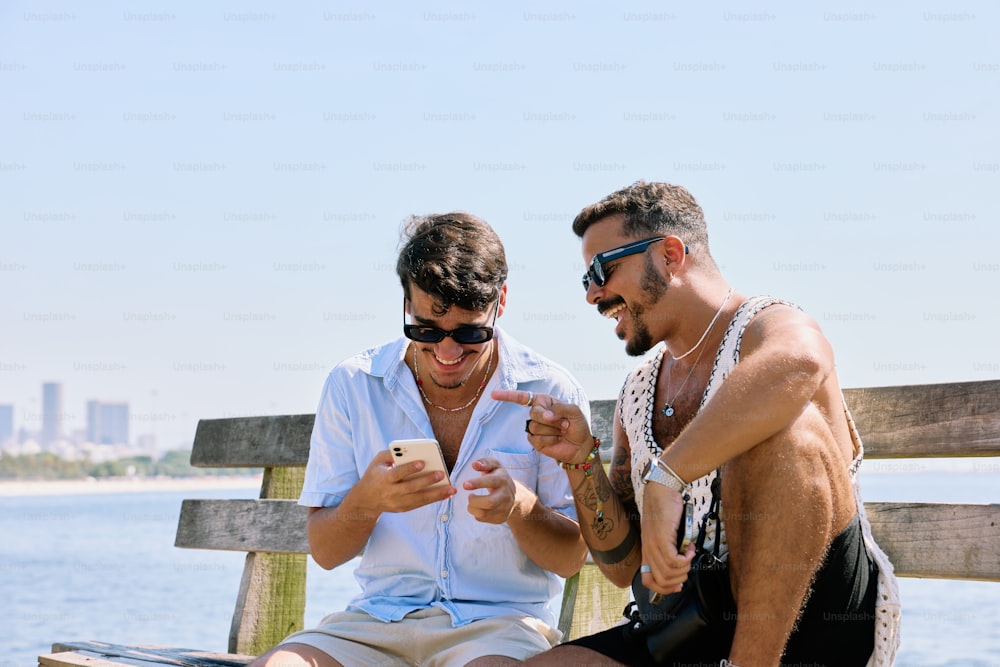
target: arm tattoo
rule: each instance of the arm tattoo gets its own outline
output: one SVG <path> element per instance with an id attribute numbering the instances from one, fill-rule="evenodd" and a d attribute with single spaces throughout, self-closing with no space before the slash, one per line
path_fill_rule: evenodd
<path id="1" fill-rule="evenodd" d="M 573 491 L 574 495 L 583 506 L 596 512 L 599 497 L 601 502 L 607 503 L 613 494 L 613 492 L 605 477 L 601 476 L 595 476 L 592 478 L 583 478 L 580 483 Z M 590 479 L 594 480 L 592 483 Z"/>
<path id="2" fill-rule="evenodd" d="M 634 491 L 631 479 L 631 468 L 628 453 L 622 449 L 616 449 L 609 471 L 608 477 L 611 488 L 614 492 L 624 504 L 634 501 Z"/>
<path id="3" fill-rule="evenodd" d="M 591 549 L 591 553 L 595 561 L 604 564 L 612 564 L 619 563 L 627 558 L 637 544 L 638 532 L 635 526 L 630 524 L 628 533 L 619 545 L 609 550 L 599 550 Z"/>

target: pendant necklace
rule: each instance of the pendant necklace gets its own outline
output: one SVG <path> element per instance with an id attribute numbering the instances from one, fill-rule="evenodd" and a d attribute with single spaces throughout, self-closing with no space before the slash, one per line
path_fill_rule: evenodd
<path id="1" fill-rule="evenodd" d="M 704 349 L 702 349 L 699 353 L 684 379 L 676 392 L 671 399 L 670 395 L 670 375 L 668 371 L 667 399 L 661 413 L 670 418 L 676 413 L 673 404 L 679 395 L 701 359 Z M 675 361 L 682 359 L 690 354 L 696 349 L 700 347 L 714 326 L 724 309 L 734 290 L 730 289 L 718 310 L 699 340 L 692 348 L 682 355 L 675 357 L 671 355 L 672 360 Z"/>
<path id="2" fill-rule="evenodd" d="M 422 386 L 423 383 L 419 375 L 416 345 L 413 349 L 413 359 L 415 380 L 419 391 L 424 400 L 428 405 L 445 412 L 458 412 L 464 410 L 472 405 L 479 398 L 489 379 L 492 363 L 493 349 L 491 344 L 489 352 L 488 362 L 484 376 L 476 393 L 465 405 L 459 407 L 451 408 L 439 405 L 431 401 Z M 466 383 L 463 380 L 462 384 Z"/>
<path id="3" fill-rule="evenodd" d="M 668 398 L 661 412 L 667 417 L 671 417 L 676 413 L 672 403 L 677 399 L 686 383 L 693 373 L 701 358 L 703 350 L 698 355 L 678 389 L 673 398 L 669 398 L 670 388 L 670 375 L 668 371 L 668 383 L 667 390 Z"/>

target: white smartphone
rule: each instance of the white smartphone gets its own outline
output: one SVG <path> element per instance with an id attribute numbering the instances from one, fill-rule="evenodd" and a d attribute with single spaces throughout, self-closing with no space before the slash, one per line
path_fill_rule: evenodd
<path id="1" fill-rule="evenodd" d="M 404 439 L 392 441 L 389 446 L 393 459 L 394 465 L 403 464 L 419 460 L 424 462 L 425 466 L 419 474 L 424 474 L 434 471 L 440 471 L 444 473 L 444 478 L 428 488 L 435 488 L 443 486 L 450 486 L 448 470 L 438 443 L 435 439 L 422 439 Z"/>

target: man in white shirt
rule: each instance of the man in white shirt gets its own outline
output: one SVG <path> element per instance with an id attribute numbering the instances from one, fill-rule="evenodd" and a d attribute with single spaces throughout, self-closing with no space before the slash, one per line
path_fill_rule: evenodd
<path id="1" fill-rule="evenodd" d="M 490 399 L 491 390 L 514 390 L 551 395 L 580 407 L 589 420 L 589 404 L 580 386 L 567 371 L 529 349 L 495 326 L 507 303 L 507 268 L 503 244 L 487 223 L 465 212 L 411 218 L 396 267 L 404 292 L 404 336 L 354 356 L 331 370 L 318 407 L 300 504 L 310 507 L 307 529 L 312 557 L 326 570 L 339 566 L 364 552 L 355 574 L 362 590 L 345 611 L 328 615 L 317 628 L 293 634 L 253 664 L 257 666 L 413 665 L 512 665 L 555 644 L 560 638 L 548 603 L 560 590 L 559 576 L 568 577 L 580 569 L 586 553 L 566 475 L 556 461 L 535 451 L 525 435 L 526 407 Z M 394 466 L 388 443 L 418 437 L 438 440 L 451 483 L 437 486 L 446 473 L 425 470 L 422 461 Z"/>

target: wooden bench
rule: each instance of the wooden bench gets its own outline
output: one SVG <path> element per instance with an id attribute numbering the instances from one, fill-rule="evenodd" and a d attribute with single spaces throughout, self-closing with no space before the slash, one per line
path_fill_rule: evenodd
<path id="1" fill-rule="evenodd" d="M 247 467 L 264 469 L 260 500 L 183 500 L 176 539 L 176 547 L 245 551 L 247 555 L 229 638 L 229 654 L 214 654 L 187 649 L 123 646 L 93 642 L 61 642 L 53 645 L 52 653 L 38 657 L 43 667 L 150 665 L 213 667 L 244 665 L 295 630 L 303 628 L 307 543 L 304 527 L 307 510 L 295 504 L 302 484 L 314 415 L 293 415 L 199 421 L 192 454 L 192 465 L 204 467 Z M 866 445 L 866 458 L 1000 457 L 1000 380 L 974 382 L 851 389 L 844 392 Z M 1000 581 L 1000 504 L 965 504 L 870 502 L 865 504 L 876 539 L 888 554 L 899 576 Z M 566 582 L 559 627 L 571 638 L 618 623 L 630 593 L 608 584 L 593 563 Z M 594 432 L 609 444 L 614 401 L 592 401 Z"/>

